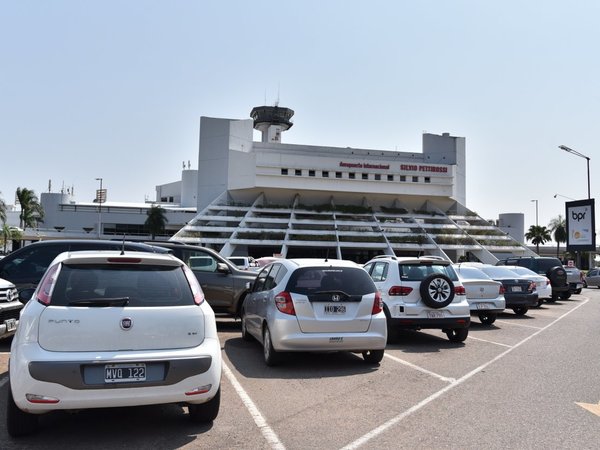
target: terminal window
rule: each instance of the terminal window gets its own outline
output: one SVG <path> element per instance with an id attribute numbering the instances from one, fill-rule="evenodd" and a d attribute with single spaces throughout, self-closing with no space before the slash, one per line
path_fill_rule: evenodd
<path id="1" fill-rule="evenodd" d="M 302 170 L 298 169 L 295 169 L 295 175 L 297 176 L 301 176 L 302 174 Z"/>
<path id="2" fill-rule="evenodd" d="M 369 179 L 368 174 L 369 173 L 362 173 L 362 178 L 363 180 L 367 180 Z"/>
<path id="3" fill-rule="evenodd" d="M 376 181 L 380 181 L 381 179 L 381 174 L 376 174 L 375 173 L 374 178 Z"/>
<path id="4" fill-rule="evenodd" d="M 336 172 L 336 178 L 342 178 L 342 173 L 340 172 Z"/>
<path id="5" fill-rule="evenodd" d="M 309 170 L 309 177 L 314 177 L 315 175 L 315 170 Z"/>
<path id="6" fill-rule="evenodd" d="M 394 181 L 394 176 L 390 174 L 388 174 L 387 177 L 387 181 Z"/>
<path id="7" fill-rule="evenodd" d="M 327 171 L 322 171 L 322 177 L 326 177 L 325 178 L 329 177 L 329 172 Z"/>
<path id="8" fill-rule="evenodd" d="M 400 182 L 405 182 L 406 180 L 406 176 L 402 176 L 404 175 L 400 176 Z"/>
<path id="9" fill-rule="evenodd" d="M 281 171 L 281 175 L 288 175 L 288 169 L 286 168 L 282 168 Z"/>
<path id="10" fill-rule="evenodd" d="M 419 177 L 417 176 L 413 176 L 412 178 L 412 182 L 417 182 L 419 181 Z"/>
<path id="11" fill-rule="evenodd" d="M 425 177 L 424 180 L 425 183 L 431 183 L 431 178 L 429 177 Z"/>
<path id="12" fill-rule="evenodd" d="M 356 174 L 354 172 L 350 172 L 349 174 L 349 178 L 351 179 L 355 179 L 356 178 Z"/>

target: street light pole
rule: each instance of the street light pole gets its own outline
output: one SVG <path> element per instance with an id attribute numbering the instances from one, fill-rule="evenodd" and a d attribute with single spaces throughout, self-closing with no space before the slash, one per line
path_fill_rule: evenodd
<path id="1" fill-rule="evenodd" d="M 103 192 L 102 188 L 103 178 L 95 178 L 96 181 L 100 181 L 100 185 L 99 194 L 96 199 L 99 203 L 98 212 L 98 236 L 100 239 L 101 235 L 101 222 L 102 224 L 101 217 L 101 209 L 103 196 Z"/>
<path id="2" fill-rule="evenodd" d="M 535 202 L 536 208 L 536 227 L 539 226 L 538 217 L 538 200 L 536 199 L 532 200 L 531 201 L 531 202 Z"/>
<path id="3" fill-rule="evenodd" d="M 588 195 L 588 199 L 591 199 L 590 178 L 590 170 L 589 166 L 590 162 L 590 157 L 584 155 L 579 152 L 568 147 L 560 144 L 559 149 L 560 149 L 573 154 L 582 158 L 586 159 L 587 163 L 587 181 Z"/>

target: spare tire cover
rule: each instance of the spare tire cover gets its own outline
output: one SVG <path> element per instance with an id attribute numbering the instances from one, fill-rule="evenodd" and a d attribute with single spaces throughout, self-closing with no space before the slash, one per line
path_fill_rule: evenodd
<path id="1" fill-rule="evenodd" d="M 429 307 L 438 309 L 446 306 L 450 304 L 454 298 L 454 285 L 450 278 L 442 274 L 432 274 L 425 278 L 421 283 L 420 288 L 420 292 L 422 300 Z"/>
<path id="2" fill-rule="evenodd" d="M 546 275 L 550 280 L 552 286 L 556 287 L 567 286 L 567 273 L 565 269 L 561 266 L 556 266 L 551 268 L 547 271 Z"/>

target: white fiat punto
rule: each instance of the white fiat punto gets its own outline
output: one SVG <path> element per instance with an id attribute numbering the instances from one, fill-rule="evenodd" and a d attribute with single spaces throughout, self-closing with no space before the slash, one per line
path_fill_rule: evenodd
<path id="1" fill-rule="evenodd" d="M 26 302 L 11 348 L 7 410 L 7 430 L 12 437 L 32 433 L 37 427 L 38 415 L 52 411 L 176 403 L 187 406 L 190 419 L 196 422 L 210 422 L 216 418 L 220 407 L 221 352 L 214 315 L 193 272 L 180 260 L 171 255 L 135 252 L 95 251 L 61 253 L 49 267 L 37 288 L 20 291 L 20 300 Z"/>

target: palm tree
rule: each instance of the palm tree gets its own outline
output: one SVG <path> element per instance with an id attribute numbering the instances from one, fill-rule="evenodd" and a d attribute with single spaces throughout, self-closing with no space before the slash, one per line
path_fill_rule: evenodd
<path id="1" fill-rule="evenodd" d="M 6 212 L 6 204 L 0 195 L 0 222 L 2 222 L 2 224 L 5 224 L 7 219 Z M 1 195 L 1 191 L 0 193 Z"/>
<path id="2" fill-rule="evenodd" d="M 22 188 L 18 187 L 16 192 L 17 198 L 21 206 L 20 221 L 20 226 L 24 231 L 27 227 L 34 228 L 38 222 L 43 222 L 44 212 L 42 207 L 34 191 L 27 188 Z"/>
<path id="3" fill-rule="evenodd" d="M 19 230 L 15 228 L 10 226 L 4 222 L 0 231 L 1 239 L 3 243 L 3 251 L 6 255 L 7 249 L 7 245 L 9 240 L 18 240 L 22 239 L 22 234 Z"/>
<path id="4" fill-rule="evenodd" d="M 566 229 L 566 222 L 562 215 L 558 215 L 558 217 L 552 219 L 549 224 L 549 230 L 553 233 L 554 239 L 557 244 L 557 258 L 559 258 L 559 251 L 560 243 L 566 243 L 567 236 Z"/>
<path id="5" fill-rule="evenodd" d="M 550 232 L 545 226 L 531 225 L 529 229 L 525 236 L 527 240 L 531 240 L 534 245 L 536 245 L 536 253 L 540 254 L 539 253 L 539 245 L 551 240 Z"/>
<path id="6" fill-rule="evenodd" d="M 145 222 L 145 227 L 147 228 L 151 235 L 152 240 L 155 240 L 155 235 L 164 232 L 166 224 L 168 221 L 166 217 L 166 211 L 159 206 L 153 205 L 147 212 L 147 218 Z"/>

